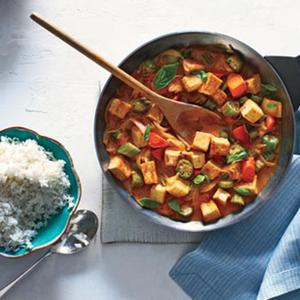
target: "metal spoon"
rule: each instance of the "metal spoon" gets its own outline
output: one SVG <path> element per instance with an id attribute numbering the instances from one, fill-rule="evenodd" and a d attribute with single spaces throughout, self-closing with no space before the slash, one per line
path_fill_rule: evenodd
<path id="1" fill-rule="evenodd" d="M 105 69 L 129 86 L 143 94 L 143 95 L 154 103 L 158 105 L 174 131 L 187 141 L 191 142 L 194 135 L 197 130 L 201 130 L 205 131 L 205 128 L 211 125 L 217 126 L 220 130 L 225 123 L 219 115 L 209 110 L 199 106 L 183 102 L 176 101 L 162 96 L 156 93 L 147 87 L 130 75 L 118 67 L 109 62 L 102 57 L 95 51 L 88 47 L 65 32 L 57 26 L 36 13 L 32 13 L 30 17 L 41 26 L 84 55 Z M 190 120 L 188 125 L 185 120 Z"/>
<path id="2" fill-rule="evenodd" d="M 90 243 L 94 237 L 97 231 L 98 225 L 98 219 L 96 215 L 92 212 L 88 210 L 78 210 L 71 219 L 70 226 L 69 230 L 62 236 L 60 240 L 56 243 L 40 258 L 28 269 L 15 279 L 6 286 L 0 290 L 0 298 L 5 294 L 18 282 L 23 278 L 31 271 L 41 262 L 46 258 L 55 253 L 60 254 L 74 254 L 79 252 L 86 248 Z"/>

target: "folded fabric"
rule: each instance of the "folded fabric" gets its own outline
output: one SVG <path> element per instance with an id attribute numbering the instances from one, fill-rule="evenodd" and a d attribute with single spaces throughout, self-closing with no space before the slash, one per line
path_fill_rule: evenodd
<path id="1" fill-rule="evenodd" d="M 250 300 L 255 299 L 262 300 L 274 298 L 279 299 L 300 299 L 297 289 L 300 289 L 300 215 L 298 211 L 300 203 L 300 186 L 299 182 L 300 166 L 300 156 L 294 156 L 293 160 L 280 187 L 274 192 L 274 196 L 255 214 L 243 221 L 232 226 L 207 234 L 200 246 L 194 251 L 183 257 L 170 271 L 171 278 L 193 299 L 218 300 Z"/>

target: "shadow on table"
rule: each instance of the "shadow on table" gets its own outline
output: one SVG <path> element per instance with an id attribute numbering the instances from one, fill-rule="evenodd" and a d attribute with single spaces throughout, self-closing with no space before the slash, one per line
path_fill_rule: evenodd
<path id="1" fill-rule="evenodd" d="M 24 9 L 27 1 L 5 0 L 0 0 L 0 74 L 4 72 L 13 72 L 13 66 L 17 60 L 19 55 L 20 50 L 23 45 L 22 42 L 26 28 L 28 24 L 24 17 Z M 16 29 L 16 24 L 19 26 Z"/>

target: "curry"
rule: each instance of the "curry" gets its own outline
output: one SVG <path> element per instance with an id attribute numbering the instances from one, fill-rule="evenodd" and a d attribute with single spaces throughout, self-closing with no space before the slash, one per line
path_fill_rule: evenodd
<path id="1" fill-rule="evenodd" d="M 122 84 L 107 106 L 106 115 L 106 127 L 103 141 L 110 158 L 108 169 L 143 208 L 153 210 L 172 219 L 183 221 L 201 221 L 205 223 L 213 222 L 231 213 L 238 212 L 256 197 L 275 170 L 279 154 L 282 111 L 282 103 L 276 96 L 276 86 L 262 81 L 261 74 L 234 49 L 226 50 L 216 47 L 189 46 L 189 47 L 169 49 L 152 58 L 145 61 L 131 74 L 141 82 L 158 93 L 174 100 L 187 102 L 202 106 L 219 114 L 225 122 L 226 127 L 219 131 L 216 126 L 207 126 L 196 132 L 191 141 L 187 141 L 174 133 L 158 107 L 138 92 Z"/>

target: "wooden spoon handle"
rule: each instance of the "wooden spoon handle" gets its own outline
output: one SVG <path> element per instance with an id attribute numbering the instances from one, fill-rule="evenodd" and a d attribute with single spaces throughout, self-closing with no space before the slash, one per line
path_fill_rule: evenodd
<path id="1" fill-rule="evenodd" d="M 106 60 L 93 50 L 86 46 L 76 39 L 70 35 L 65 32 L 57 26 L 36 13 L 32 13 L 30 17 L 33 20 L 41 26 L 71 46 L 96 63 L 101 66 L 123 82 L 134 89 L 142 93 L 151 100 L 156 103 L 158 95 L 134 78 L 118 67 L 112 64 Z"/>

